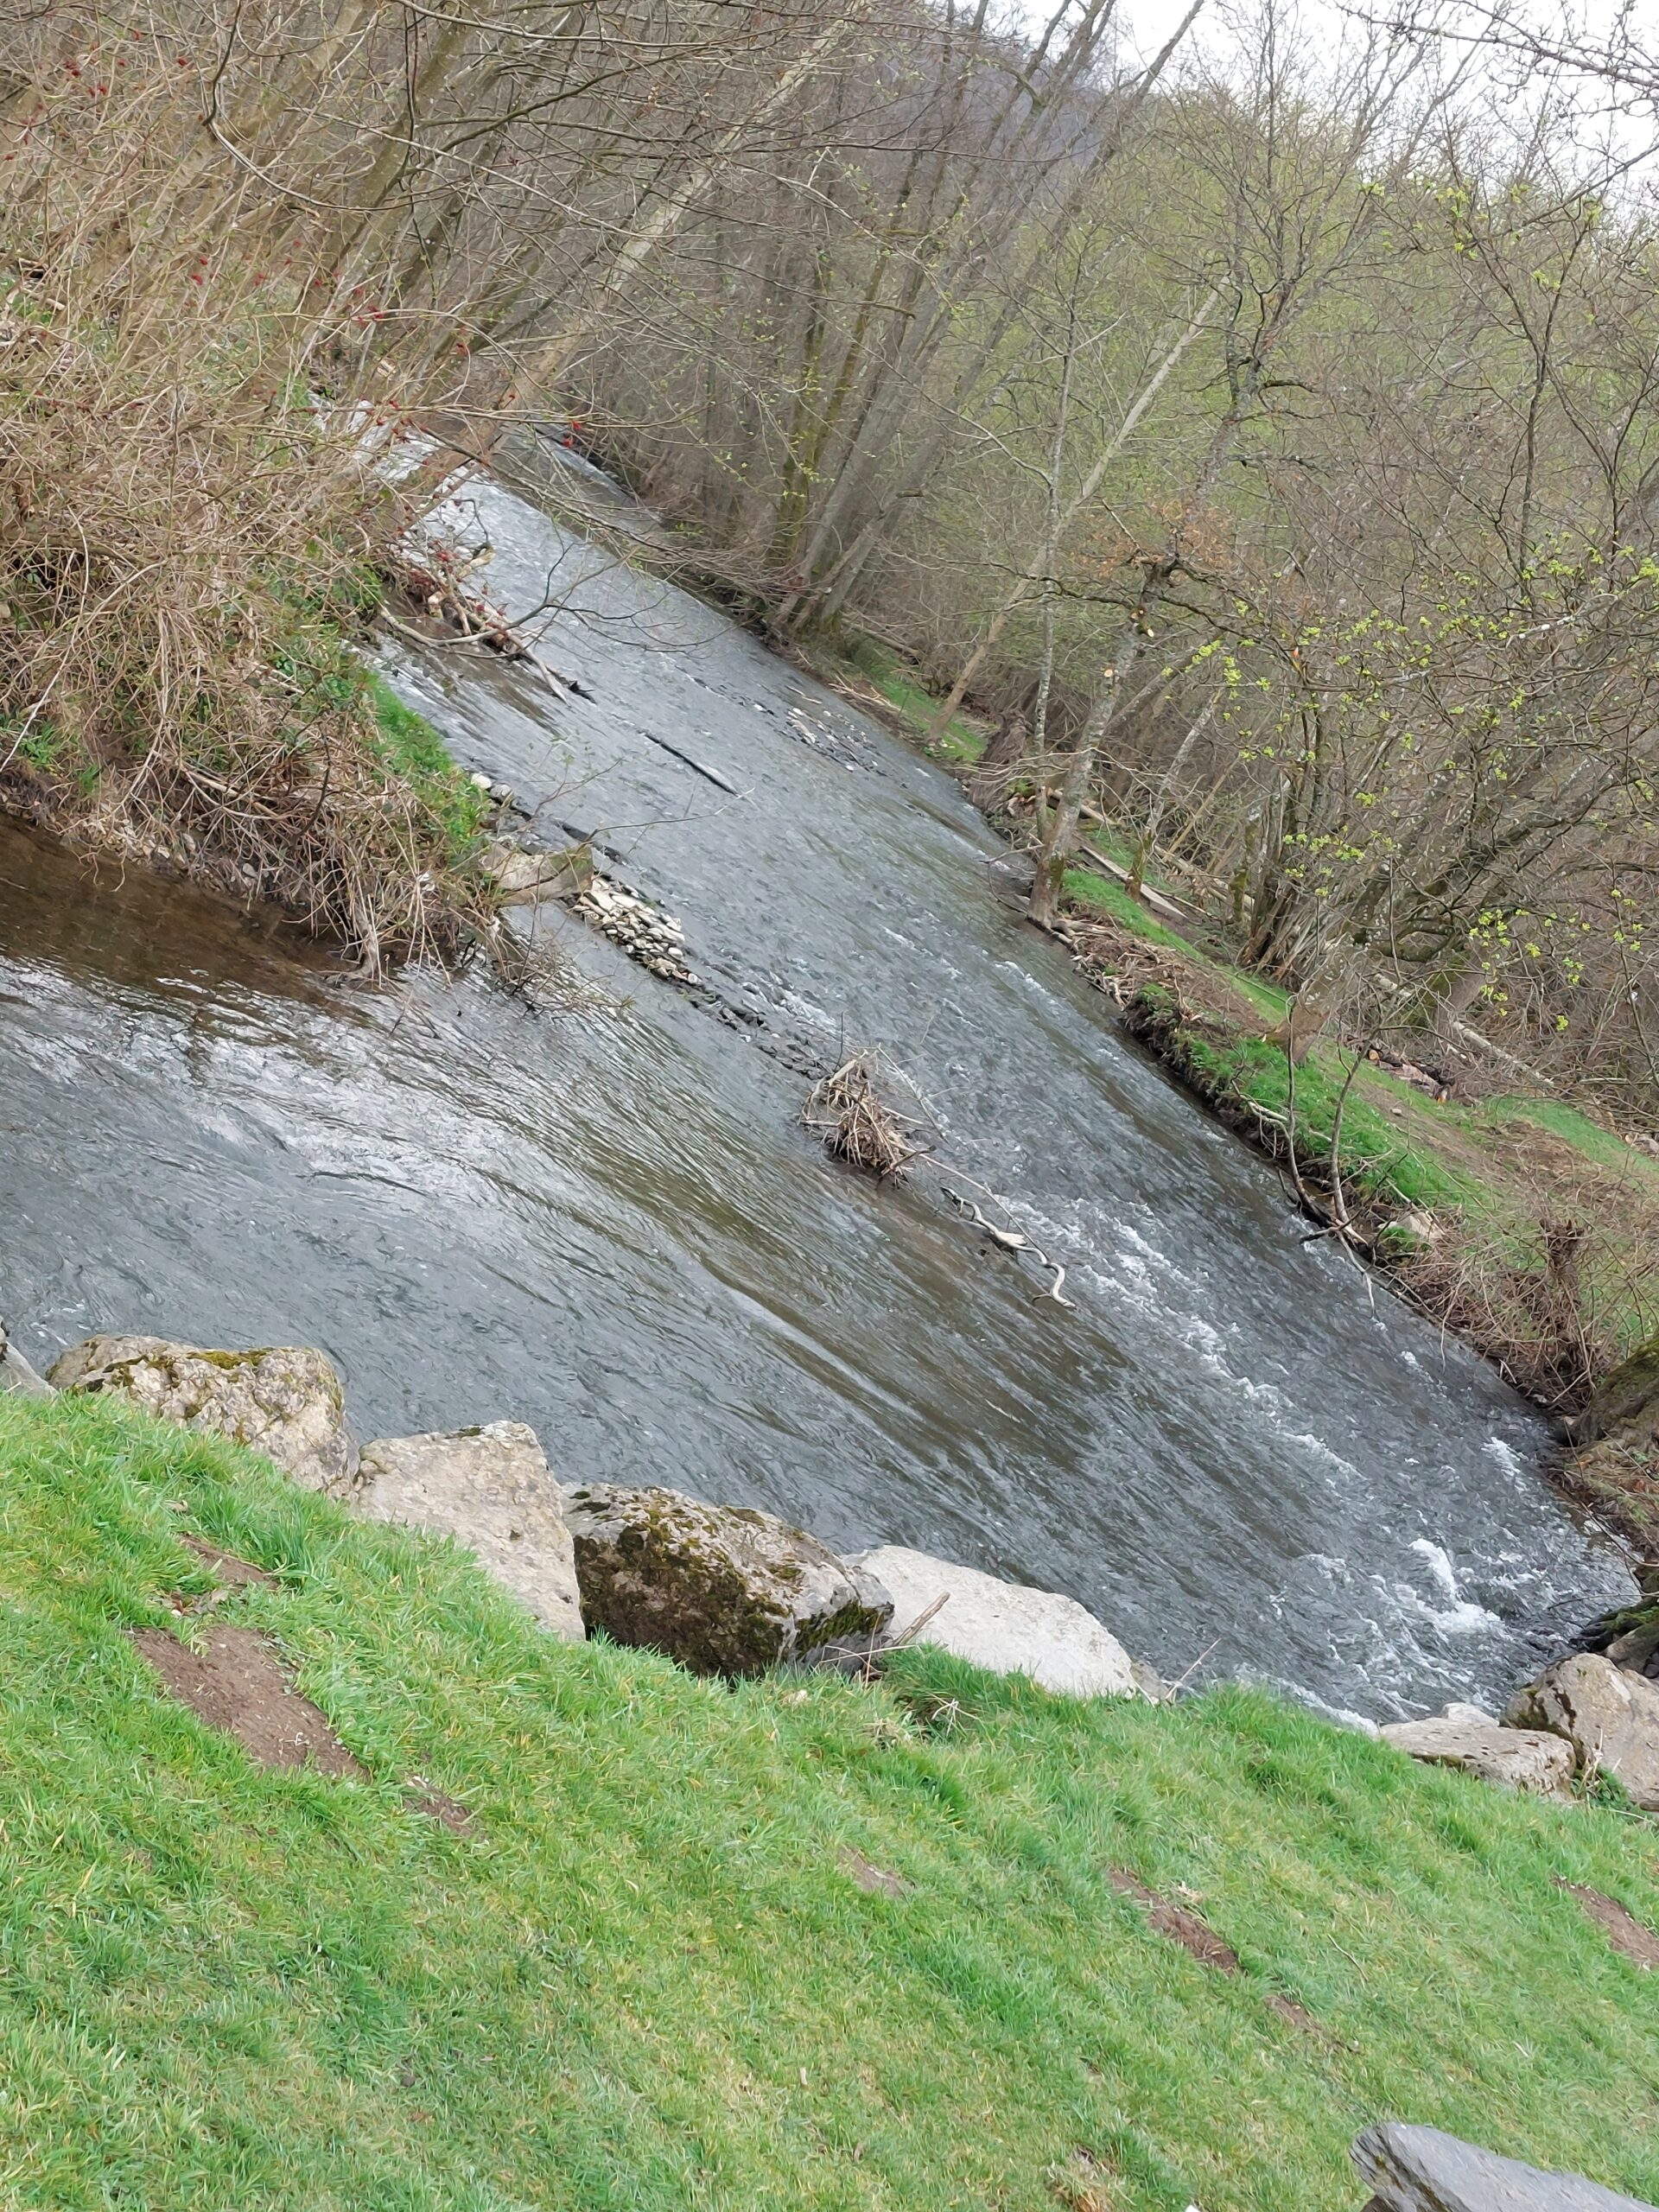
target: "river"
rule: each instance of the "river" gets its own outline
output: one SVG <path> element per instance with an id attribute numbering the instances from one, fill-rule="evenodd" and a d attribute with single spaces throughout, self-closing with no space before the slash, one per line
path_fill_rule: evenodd
<path id="1" fill-rule="evenodd" d="M 701 1007 L 563 915 L 543 918 L 587 1005 L 537 1013 L 477 976 L 368 991 L 213 903 L 0 829 L 0 1308 L 37 1364 L 92 1330 L 147 1331 L 207 1343 L 317 1342 L 340 1362 L 361 1435 L 525 1419 L 565 1480 L 655 1481 L 788 1516 L 844 1548 L 891 1539 L 1073 1594 L 1166 1673 L 1247 1674 L 1339 1712 L 1381 1718 L 1503 1693 L 1561 1632 L 1630 1589 L 1617 1558 L 1580 1529 L 1535 1471 L 1548 1427 L 1481 1363 L 1404 1309 L 1328 1243 L 1310 1243 L 1274 1172 L 1202 1116 L 1113 1025 L 1110 1008 L 1020 917 L 1001 848 L 950 781 L 697 601 L 603 556 L 504 490 L 486 489 L 466 525 L 497 547 L 490 590 L 512 609 L 556 599 L 542 651 L 591 696 L 559 704 L 533 670 L 403 646 L 388 671 L 448 734 L 460 760 L 512 785 L 551 838 L 560 823 L 595 833 L 626 880 L 683 918 L 690 959 L 721 1001 Z M 927 1096 L 950 1162 L 1065 1266 L 1071 1312 L 1033 1295 L 1045 1279 L 957 1217 L 930 1166 L 907 1187 L 876 1187 L 827 1160 L 798 1118 L 808 1082 L 847 1040 L 886 1049 Z"/>

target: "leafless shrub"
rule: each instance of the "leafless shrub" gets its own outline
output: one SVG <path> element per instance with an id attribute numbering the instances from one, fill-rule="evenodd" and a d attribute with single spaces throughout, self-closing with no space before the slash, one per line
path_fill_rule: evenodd
<path id="1" fill-rule="evenodd" d="M 186 27 L 164 41 L 155 26 L 92 19 L 61 27 L 58 60 L 0 105 L 9 191 L 0 203 L 0 796 L 9 806 L 106 849 L 161 858 L 244 896 L 277 901 L 307 929 L 340 940 L 372 971 L 393 957 L 456 955 L 490 919 L 490 897 L 467 862 L 477 806 L 439 761 L 414 764 L 380 726 L 348 639 L 372 597 L 368 563 L 379 536 L 397 524 L 376 451 L 404 412 L 400 371 L 365 354 L 361 302 L 317 276 L 292 214 L 254 174 L 203 147 Z"/>
<path id="2" fill-rule="evenodd" d="M 1457 1333 L 1475 1342 L 1527 1393 L 1543 1403 L 1566 1411 L 1583 1405 L 1597 1376 L 1616 1366 L 1621 1351 L 1617 1326 L 1620 1315 L 1651 1311 L 1659 1290 L 1653 1241 L 1630 1243 L 1606 1227 L 1547 1218 L 1519 1236 L 1508 1225 L 1464 1218 L 1456 1235 L 1436 1239 L 1402 1263 L 1402 1279 L 1416 1300 Z"/>

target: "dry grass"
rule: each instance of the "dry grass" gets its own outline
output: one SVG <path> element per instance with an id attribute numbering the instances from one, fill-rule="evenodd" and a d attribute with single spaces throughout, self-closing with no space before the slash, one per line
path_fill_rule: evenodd
<path id="1" fill-rule="evenodd" d="M 359 303 L 314 275 L 317 245 L 252 176 L 238 182 L 189 146 L 200 98 L 161 35 L 76 45 L 65 26 L 66 63 L 0 111 L 10 149 L 0 235 L 0 799 L 99 846 L 172 861 L 242 895 L 273 899 L 376 968 L 392 957 L 454 954 L 487 911 L 442 808 L 380 743 L 374 707 L 345 641 L 364 610 L 369 562 L 379 535 L 399 525 L 372 462 L 372 432 L 402 418 L 407 390 L 384 358 L 368 360 Z"/>
<path id="2" fill-rule="evenodd" d="M 802 1116 L 808 1127 L 818 1132 L 830 1153 L 882 1179 L 901 1174 L 931 1147 L 916 1141 L 922 1120 L 899 1112 L 882 1098 L 877 1085 L 880 1058 L 874 1051 L 854 1053 L 812 1089 Z"/>

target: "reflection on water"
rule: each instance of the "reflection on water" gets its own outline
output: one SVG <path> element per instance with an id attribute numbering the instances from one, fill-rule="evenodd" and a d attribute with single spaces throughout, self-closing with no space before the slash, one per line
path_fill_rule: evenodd
<path id="1" fill-rule="evenodd" d="M 631 880 L 683 916 L 691 963 L 761 1026 L 728 1026 L 575 930 L 565 952 L 607 985 L 608 1004 L 577 1017 L 535 1014 L 475 979 L 365 995 L 176 887 L 104 876 L 16 831 L 0 832 L 0 1303 L 30 1357 L 110 1325 L 219 1342 L 318 1341 L 340 1361 L 364 1433 L 522 1417 L 567 1478 L 650 1479 L 785 1512 L 845 1547 L 891 1538 L 1071 1592 L 1163 1667 L 1246 1670 L 1373 1716 L 1503 1688 L 1550 1637 L 1626 1587 L 1532 1471 L 1546 1429 L 1489 1371 L 1397 1306 L 1327 1244 L 1305 1245 L 1274 1176 L 1205 1120 L 1110 1028 L 1108 1008 L 1008 905 L 996 846 L 950 785 L 702 607 L 605 563 L 501 493 L 484 502 L 498 597 L 531 604 L 554 569 L 576 593 L 545 649 L 595 696 L 558 708 L 531 674 L 446 654 L 395 671 L 473 765 L 505 778 L 553 825 L 596 831 Z M 950 1158 L 1068 1268 L 1069 1314 L 953 1217 L 931 1177 L 879 1191 L 832 1166 L 798 1127 L 803 1066 L 846 1038 L 887 1046 L 944 1122 Z M 730 797 L 652 740 L 691 753 L 736 789 Z"/>

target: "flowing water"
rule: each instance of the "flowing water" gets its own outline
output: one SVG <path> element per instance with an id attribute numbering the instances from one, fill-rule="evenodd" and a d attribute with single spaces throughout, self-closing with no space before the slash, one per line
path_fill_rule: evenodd
<path id="1" fill-rule="evenodd" d="M 560 705 L 535 673 L 442 650 L 390 663 L 467 763 L 513 785 L 548 836 L 593 831 L 622 878 L 683 918 L 690 958 L 721 1001 L 701 1006 L 563 917 L 542 919 L 600 1001 L 572 1014 L 534 1013 L 479 977 L 368 993 L 178 888 L 102 874 L 10 830 L 0 834 L 0 1306 L 37 1363 L 92 1329 L 153 1332 L 207 1343 L 319 1342 L 340 1361 L 363 1435 L 519 1417 L 535 1425 L 564 1478 L 653 1481 L 781 1512 L 846 1548 L 889 1538 L 1074 1594 L 1166 1671 L 1244 1672 L 1373 1718 L 1503 1691 L 1558 1634 L 1629 1588 L 1618 1563 L 1578 1529 L 1534 1470 L 1548 1431 L 1493 1375 L 1306 1233 L 1272 1172 L 1198 1113 L 1113 1027 L 1109 1008 L 1020 917 L 1001 849 L 951 783 L 697 602 L 607 561 L 505 492 L 488 492 L 472 520 L 498 547 L 491 591 L 512 608 L 560 600 L 542 650 L 592 696 Z M 928 1098 L 954 1173 L 1065 1264 L 1071 1312 L 1034 1295 L 1047 1278 L 959 1218 L 927 1168 L 906 1188 L 878 1188 L 832 1164 L 798 1122 L 805 1088 L 848 1039 L 883 1045 Z"/>

